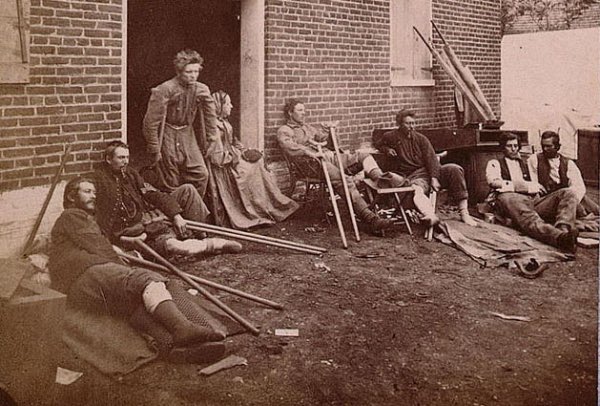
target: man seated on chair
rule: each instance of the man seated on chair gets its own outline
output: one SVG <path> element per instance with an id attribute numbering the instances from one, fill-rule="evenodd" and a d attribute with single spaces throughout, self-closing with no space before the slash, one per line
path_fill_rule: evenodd
<path id="1" fill-rule="evenodd" d="M 561 146 L 559 134 L 553 131 L 544 131 L 541 136 L 541 144 L 542 152 L 537 154 L 532 154 L 527 161 L 532 180 L 540 183 L 549 193 L 562 188 L 569 188 L 574 192 L 578 200 L 577 217 L 583 217 L 588 214 L 598 215 L 599 209 L 598 204 L 586 196 L 586 188 L 580 171 L 575 163 L 558 152 Z"/>
<path id="2" fill-rule="evenodd" d="M 439 219 L 435 213 L 435 209 L 426 195 L 431 190 L 436 192 L 443 188 L 448 190 L 449 198 L 457 202 L 462 221 L 472 226 L 478 225 L 470 215 L 468 209 L 468 193 L 463 168 L 455 164 L 447 164 L 441 165 L 430 142 L 427 137 L 415 131 L 415 112 L 403 108 L 396 114 L 396 122 L 400 128 L 384 133 L 381 138 L 374 143 L 374 147 L 384 153 L 397 158 L 395 171 L 407 178 L 415 189 L 413 201 L 417 209 L 423 216 L 423 220 L 432 225 L 439 223 Z"/>
<path id="3" fill-rule="evenodd" d="M 551 192 L 537 181 L 533 180 L 528 166 L 521 157 L 520 153 L 521 145 L 518 136 L 512 133 L 505 132 L 501 134 L 500 145 L 503 150 L 503 158 L 489 160 L 486 169 L 486 179 L 493 192 L 488 198 L 495 211 L 511 220 L 512 224 L 531 237 L 550 245 L 572 253 L 576 252 L 578 231 L 574 226 L 577 206 L 580 198 L 572 188 L 560 188 Z"/>
<path id="4" fill-rule="evenodd" d="M 188 320 L 175 303 L 167 287 L 168 279 L 155 272 L 146 269 L 125 265 L 99 227 L 94 218 L 96 198 L 96 191 L 93 179 L 79 177 L 69 181 L 65 188 L 63 200 L 64 211 L 58 218 L 51 231 L 52 246 L 49 257 L 49 267 L 52 283 L 52 287 L 66 294 L 68 302 L 77 308 L 103 313 L 128 319 L 140 306 L 144 306 L 153 319 L 162 324 L 172 336 L 175 350 L 191 349 L 196 345 L 204 346 L 199 350 L 224 352 L 224 343 L 206 343 L 225 339 L 224 334 L 197 325 Z M 207 353 L 197 353 L 205 357 Z"/>
<path id="5" fill-rule="evenodd" d="M 306 112 L 304 103 L 296 99 L 291 99 L 285 105 L 284 112 L 287 123 L 278 129 L 277 138 L 280 147 L 291 160 L 310 160 L 315 166 L 320 167 L 318 160 L 322 158 L 325 163 L 334 188 L 338 194 L 343 194 L 341 174 L 333 151 L 323 148 L 323 155 L 319 154 L 316 144 L 326 145 L 329 135 L 329 129 L 326 125 L 322 125 L 318 128 L 305 123 Z M 348 186 L 350 197 L 357 216 L 367 224 L 372 231 L 379 231 L 390 227 L 394 224 L 391 220 L 383 219 L 369 209 L 368 205 L 359 192 L 353 182 L 349 181 Z M 345 171 L 351 168 L 358 172 L 362 169 L 367 177 L 375 181 L 379 181 L 384 174 L 370 154 L 361 152 L 349 153 L 343 152 L 340 157 Z M 401 179 L 396 180 L 401 183 Z"/>
<path id="6" fill-rule="evenodd" d="M 138 172 L 129 166 L 129 150 L 127 145 L 119 141 L 109 143 L 105 151 L 105 160 L 94 174 L 97 191 L 97 221 L 103 231 L 114 244 L 119 245 L 121 236 L 136 236 L 146 232 L 149 245 L 162 254 L 200 255 L 205 254 L 240 251 L 242 247 L 239 243 L 218 238 L 195 239 L 187 229 L 185 220 L 200 221 L 204 220 L 203 211 L 204 204 L 196 188 L 190 184 L 181 185 L 171 194 L 159 191 L 146 183 Z M 166 220 L 171 221 L 172 226 L 167 225 Z M 156 209 L 163 213 L 158 214 Z"/>

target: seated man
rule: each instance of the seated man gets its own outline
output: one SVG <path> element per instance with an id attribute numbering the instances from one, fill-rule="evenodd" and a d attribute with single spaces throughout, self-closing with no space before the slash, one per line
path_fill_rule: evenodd
<path id="1" fill-rule="evenodd" d="M 503 157 L 499 159 L 493 159 L 488 162 L 486 169 L 486 179 L 493 192 L 490 197 L 494 210 L 498 211 L 500 215 L 510 218 L 513 224 L 526 234 L 542 242 L 572 253 L 576 252 L 578 231 L 574 226 L 578 197 L 572 189 L 563 188 L 550 192 L 542 185 L 532 179 L 529 168 L 520 155 L 520 142 L 517 135 L 510 133 L 503 133 L 500 138 L 500 145 L 503 149 Z"/>
<path id="2" fill-rule="evenodd" d="M 396 122 L 400 128 L 385 133 L 373 146 L 379 150 L 391 156 L 397 157 L 397 172 L 408 179 L 415 190 L 413 201 L 417 209 L 421 212 L 424 220 L 432 225 L 439 223 L 439 219 L 435 213 L 435 209 L 426 195 L 432 189 L 437 192 L 442 188 L 448 189 L 449 198 L 457 202 L 462 221 L 472 226 L 478 226 L 470 215 L 468 209 L 468 193 L 463 168 L 455 164 L 447 164 L 441 165 L 429 140 L 423 135 L 415 131 L 415 114 L 412 110 L 403 109 L 396 114 Z"/>
<path id="3" fill-rule="evenodd" d="M 105 160 L 94 174 L 97 191 L 97 215 L 98 223 L 103 231 L 108 236 L 112 243 L 118 245 L 121 235 L 135 236 L 144 233 L 148 234 L 148 244 L 162 254 L 173 254 L 194 255 L 227 252 L 238 252 L 242 249 L 239 243 L 218 238 L 208 238 L 200 240 L 190 238 L 184 217 L 189 220 L 199 221 L 203 219 L 202 212 L 203 203 L 196 189 L 191 185 L 180 185 L 175 192 L 179 200 L 177 200 L 170 194 L 158 191 L 144 182 L 140 174 L 129 166 L 129 151 L 127 145 L 119 141 L 109 143 L 105 153 Z M 172 228 L 166 224 L 164 217 L 153 215 L 152 209 L 159 209 L 173 223 Z"/>
<path id="4" fill-rule="evenodd" d="M 66 294 L 69 302 L 77 307 L 121 317 L 128 318 L 142 305 L 151 314 L 152 318 L 161 323 L 173 337 L 174 346 L 179 347 L 212 341 L 220 341 L 224 339 L 224 334 L 197 325 L 189 321 L 179 310 L 166 286 L 167 278 L 149 270 L 125 265 L 113 249 L 112 245 L 102 233 L 94 217 L 96 194 L 94 183 L 91 179 L 79 177 L 68 182 L 65 189 L 63 201 L 64 210 L 54 225 L 51 232 L 52 246 L 49 258 L 49 267 L 52 283 L 52 287 Z"/>
<path id="5" fill-rule="evenodd" d="M 528 164 L 532 180 L 540 183 L 549 193 L 562 188 L 570 188 L 575 194 L 579 203 L 577 212 L 579 217 L 582 217 L 589 213 L 598 215 L 598 205 L 593 201 L 586 197 L 586 188 L 580 171 L 575 163 L 558 152 L 561 145 L 558 133 L 551 131 L 544 131 L 541 136 L 541 153 L 531 155 L 528 160 Z"/>
<path id="6" fill-rule="evenodd" d="M 277 134 L 278 143 L 286 155 L 295 160 L 299 160 L 308 158 L 314 163 L 321 158 L 325 161 L 333 186 L 338 194 L 343 194 L 341 173 L 338 167 L 333 151 L 326 149 L 321 156 L 316 149 L 316 143 L 325 143 L 330 135 L 326 128 L 318 129 L 305 123 L 306 110 L 304 104 L 300 100 L 290 99 L 283 108 L 287 123 L 279 128 Z M 369 209 L 367 204 L 356 188 L 354 182 L 348 181 L 348 187 L 350 195 L 356 214 L 361 220 L 365 221 L 372 231 L 380 231 L 393 225 L 392 220 L 382 219 Z M 341 158 L 344 169 L 352 168 L 364 169 L 365 175 L 375 181 L 380 179 L 383 173 L 371 155 L 367 153 L 342 153 Z"/>

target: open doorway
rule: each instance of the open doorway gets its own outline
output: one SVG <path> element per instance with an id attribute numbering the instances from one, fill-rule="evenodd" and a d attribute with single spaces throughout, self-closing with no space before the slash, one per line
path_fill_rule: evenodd
<path id="1" fill-rule="evenodd" d="M 135 163 L 140 161 L 145 147 L 142 134 L 142 123 L 151 89 L 174 76 L 172 61 L 174 56 L 180 49 L 189 48 L 197 50 L 204 59 L 204 68 L 198 80 L 208 85 L 212 92 L 221 89 L 229 93 L 235 107 L 230 120 L 235 129 L 240 129 L 240 56 L 241 4 L 240 0 L 146 0 L 144 1 L 128 1 L 127 30 L 127 137 Z"/>

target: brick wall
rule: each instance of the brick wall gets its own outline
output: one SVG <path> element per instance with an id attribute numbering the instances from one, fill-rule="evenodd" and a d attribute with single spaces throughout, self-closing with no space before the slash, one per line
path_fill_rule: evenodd
<path id="1" fill-rule="evenodd" d="M 574 20 L 571 26 L 571 29 L 578 29 L 598 27 L 600 26 L 600 3 L 592 4 L 588 9 L 583 12 L 581 16 Z M 513 34 L 535 32 L 540 31 L 540 29 L 530 16 L 525 15 L 519 17 L 512 26 L 507 29 L 507 34 Z M 551 13 L 549 20 L 550 24 L 554 27 L 554 30 L 561 30 L 568 29 L 561 16 L 559 11 Z"/>
<path id="2" fill-rule="evenodd" d="M 51 182 L 59 164 L 64 146 L 69 142 L 72 146 L 72 152 L 65 170 L 64 177 L 92 170 L 92 161 L 99 161 L 105 140 L 121 138 L 121 98 L 122 0 L 87 0 L 83 1 L 57 0 L 31 0 L 30 18 L 30 83 L 23 85 L 0 85 L 0 191 L 47 184 Z"/>
<path id="3" fill-rule="evenodd" d="M 268 156 L 275 161 L 282 159 L 275 140 L 276 129 L 284 122 L 282 108 L 288 98 L 297 97 L 306 101 L 310 122 L 341 120 L 338 132 L 342 144 L 352 149 L 369 140 L 373 127 L 393 126 L 395 111 L 405 106 L 417 109 L 419 126 L 454 126 L 453 86 L 438 64 L 434 64 L 435 87 L 410 87 L 390 88 L 390 67 L 389 0 L 335 0 L 314 2 L 309 0 L 267 0 L 266 14 L 265 87 L 265 146 Z M 499 115 L 500 95 L 500 41 L 499 2 L 495 0 L 433 0 L 432 17 L 464 63 L 469 65 L 495 112 Z"/>

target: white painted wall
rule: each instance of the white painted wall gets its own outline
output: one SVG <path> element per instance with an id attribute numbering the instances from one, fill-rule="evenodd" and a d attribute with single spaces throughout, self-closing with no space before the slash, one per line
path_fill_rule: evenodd
<path id="1" fill-rule="evenodd" d="M 15 257 L 19 255 L 31 231 L 46 198 L 50 185 L 42 187 L 34 187 L 4 192 L 0 192 L 0 211 L 1 215 L 0 222 L 0 257 Z M 48 234 L 62 210 L 62 199 L 66 182 L 61 182 L 56 187 L 39 229 L 36 235 Z"/>
<path id="2" fill-rule="evenodd" d="M 504 36 L 502 42 L 502 119 L 505 123 L 504 128 L 529 130 L 530 144 L 539 147 L 538 131 L 555 130 L 560 129 L 562 147 L 561 152 L 573 159 L 577 158 L 576 129 L 594 126 L 600 123 L 600 28 L 530 33 Z"/>

